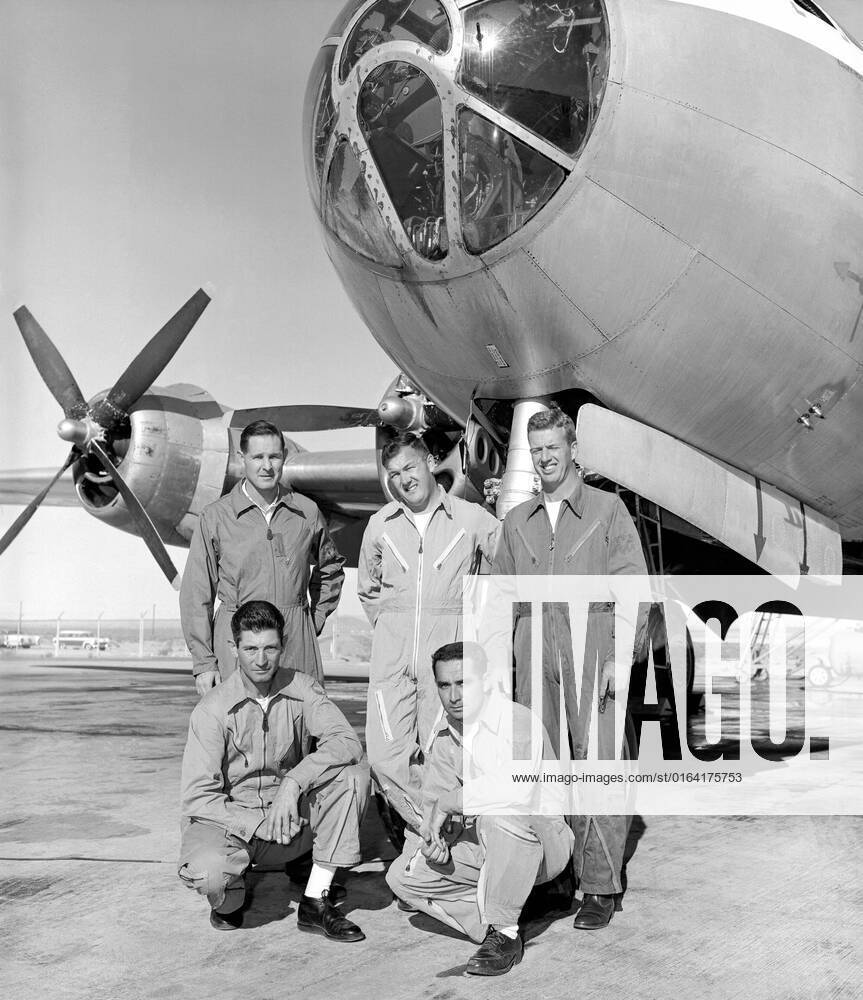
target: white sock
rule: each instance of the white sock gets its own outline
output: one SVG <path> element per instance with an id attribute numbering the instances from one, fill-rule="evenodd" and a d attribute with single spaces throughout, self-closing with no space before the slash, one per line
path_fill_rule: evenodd
<path id="1" fill-rule="evenodd" d="M 332 883 L 335 873 L 333 869 L 327 868 L 315 863 L 313 863 L 307 885 L 304 891 L 305 896 L 316 899 L 320 899 L 324 891 L 328 891 Z"/>
<path id="2" fill-rule="evenodd" d="M 495 926 L 494 929 L 513 940 L 518 937 L 518 925 L 512 925 L 508 926 Z"/>

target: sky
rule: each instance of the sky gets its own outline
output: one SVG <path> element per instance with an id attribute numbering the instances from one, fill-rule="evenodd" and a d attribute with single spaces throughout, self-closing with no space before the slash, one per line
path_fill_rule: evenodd
<path id="1" fill-rule="evenodd" d="M 71 0 L 1 3 L 3 29 L 0 45 L 0 313 L 0 456 L 0 468 L 59 467 L 68 449 L 54 431 L 62 413 L 35 370 L 10 314 L 25 302 L 65 356 L 86 397 L 111 385 L 139 349 L 201 284 L 210 283 L 213 301 L 158 383 L 193 382 L 230 407 L 313 402 L 375 407 L 395 370 L 352 309 L 324 252 L 306 188 L 300 132 L 306 78 L 321 40 L 342 6 L 341 0 Z M 17 617 L 19 600 L 30 617 L 136 617 L 155 603 L 159 617 L 176 615 L 176 597 L 140 540 L 100 524 L 80 509 L 43 507 L 0 560 L 0 618 Z M 295 435 L 306 448 L 371 447 L 372 430 Z M 0 507 L 0 534 L 11 524 L 21 507 Z M 182 569 L 186 551 L 171 546 L 172 559 Z M 357 602 L 346 600 L 344 611 L 360 614 Z"/>
<path id="2" fill-rule="evenodd" d="M 54 433 L 61 409 L 40 380 L 10 314 L 25 302 L 62 352 L 87 397 L 110 385 L 146 341 L 200 285 L 209 284 L 213 301 L 158 383 L 193 382 L 230 407 L 312 402 L 374 407 L 396 371 L 352 309 L 326 256 L 305 185 L 300 123 L 306 79 L 321 40 L 343 4 L 339 0 L 0 0 L 0 462 L 0 469 L 58 468 L 69 448 Z M 26 617 L 135 617 L 155 605 L 160 618 L 176 615 L 176 597 L 140 540 L 97 523 L 80 509 L 44 507 L 0 560 L 0 619 L 16 617 L 21 600 Z M 298 442 L 313 449 L 371 446 L 371 430 L 297 435 Z M 823 6 L 863 39 L 863 0 L 824 0 Z M 342 604 L 344 613 L 360 614 L 350 579 Z M 0 534 L 11 524 L 21 508 L 0 506 Z M 186 552 L 171 547 L 170 553 L 181 570 Z"/>

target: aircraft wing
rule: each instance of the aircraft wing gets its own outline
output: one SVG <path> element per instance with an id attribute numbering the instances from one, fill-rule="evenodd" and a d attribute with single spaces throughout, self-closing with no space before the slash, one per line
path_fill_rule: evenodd
<path id="1" fill-rule="evenodd" d="M 37 495 L 54 476 L 56 469 L 43 469 L 0 471 L 0 505 L 25 505 Z M 79 502 L 75 490 L 71 470 L 58 481 L 43 503 L 47 506 L 68 507 L 78 506 Z"/>

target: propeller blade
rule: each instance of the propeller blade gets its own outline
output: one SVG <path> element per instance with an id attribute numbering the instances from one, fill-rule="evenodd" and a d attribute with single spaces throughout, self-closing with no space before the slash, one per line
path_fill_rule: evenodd
<path id="1" fill-rule="evenodd" d="M 79 449 L 73 448 L 64 463 L 46 486 L 28 504 L 0 540 L 0 555 L 5 551 L 33 516 L 56 483 L 69 467 L 76 461 L 80 454 Z"/>
<path id="2" fill-rule="evenodd" d="M 122 421 L 131 407 L 156 380 L 177 352 L 210 301 L 210 296 L 200 288 L 151 339 L 117 380 L 104 399 L 94 407 L 94 417 L 101 426 L 109 428 Z"/>
<path id="3" fill-rule="evenodd" d="M 288 433 L 297 432 L 330 430 L 357 427 L 379 426 L 380 422 L 376 409 L 359 408 L 325 405 L 305 405 L 300 404 L 236 410 L 232 416 L 231 427 L 244 427 L 257 420 L 266 420 L 274 424 L 281 430 Z"/>
<path id="4" fill-rule="evenodd" d="M 61 406 L 66 417 L 80 419 L 87 414 L 87 405 L 80 388 L 66 363 L 53 343 L 26 306 L 21 306 L 13 315 L 29 352 L 42 378 L 54 397 Z"/>
<path id="5" fill-rule="evenodd" d="M 176 591 L 180 587 L 180 576 L 169 555 L 148 514 L 98 441 L 93 441 L 89 447 L 90 453 L 95 454 L 121 494 L 141 536 L 164 574 Z"/>

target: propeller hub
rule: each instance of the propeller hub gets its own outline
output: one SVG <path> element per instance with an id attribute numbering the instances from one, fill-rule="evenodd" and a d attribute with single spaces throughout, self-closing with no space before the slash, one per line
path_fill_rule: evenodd
<path id="1" fill-rule="evenodd" d="M 83 449 L 96 435 L 99 429 L 91 425 L 90 421 L 68 418 L 63 420 L 58 424 L 57 431 L 59 438 Z"/>

